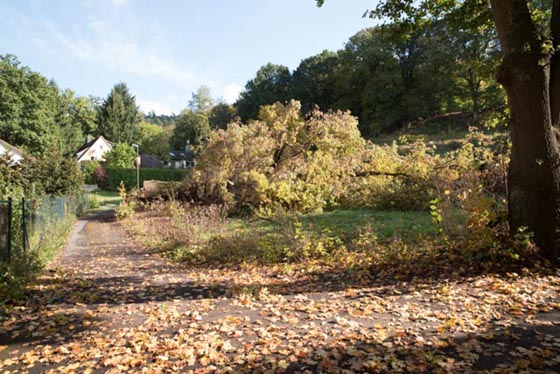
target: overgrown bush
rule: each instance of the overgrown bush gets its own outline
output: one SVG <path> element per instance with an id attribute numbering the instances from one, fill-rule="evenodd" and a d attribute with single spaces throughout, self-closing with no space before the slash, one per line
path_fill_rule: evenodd
<path id="1" fill-rule="evenodd" d="M 213 132 L 207 144 L 200 149 L 196 167 L 183 184 L 183 192 L 187 199 L 207 204 L 222 204 L 228 206 L 231 212 L 268 214 L 279 207 L 289 211 L 309 211 L 320 210 L 334 203 L 341 196 L 357 162 L 364 143 L 357 128 L 357 120 L 348 113 L 336 112 L 322 113 L 314 110 L 305 120 L 300 114 L 300 102 L 292 101 L 287 105 L 278 104 L 262 107 L 260 114 L 260 119 L 245 126 L 231 124 L 228 129 Z"/>
<path id="2" fill-rule="evenodd" d="M 27 247 L 23 245 L 24 240 L 21 226 L 16 227 L 13 233 L 12 242 L 11 258 L 10 261 L 0 261 L 0 295 L 6 303 L 11 299 L 20 297 L 26 285 L 36 277 L 52 259 L 55 254 L 66 244 L 66 241 L 74 225 L 76 217 L 69 213 L 64 219 L 56 219 L 53 217 L 46 217 L 42 225 L 41 230 L 30 230 Z M 21 209 L 15 209 L 13 218 L 15 222 L 20 222 L 21 218 Z"/>

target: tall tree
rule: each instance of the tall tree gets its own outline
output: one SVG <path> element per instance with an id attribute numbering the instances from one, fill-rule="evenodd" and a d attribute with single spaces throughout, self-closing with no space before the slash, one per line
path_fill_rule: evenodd
<path id="1" fill-rule="evenodd" d="M 203 112 L 196 112 L 189 109 L 186 109 L 177 117 L 174 132 L 173 130 L 172 145 L 177 149 L 184 149 L 187 143 L 188 142 L 194 145 L 200 144 L 201 141 L 209 136 L 210 132 L 210 127 L 207 114 Z"/>
<path id="2" fill-rule="evenodd" d="M 57 143 L 58 148 L 64 156 L 72 155 L 84 142 L 85 137 L 82 128 L 82 124 L 75 119 L 73 108 L 77 99 L 73 91 L 68 89 L 59 91 L 56 102 L 57 108 L 55 116 L 55 122 L 57 130 L 58 130 Z"/>
<path id="3" fill-rule="evenodd" d="M 396 22 L 418 22 L 446 17 L 452 17 L 466 29 L 477 23 L 494 22 L 502 49 L 502 61 L 498 70 L 498 80 L 506 90 L 511 118 L 510 134 L 512 143 L 511 159 L 508 176 L 508 200 L 510 226 L 513 234 L 524 226 L 532 231 L 537 243 L 548 258 L 557 261 L 560 254 L 560 167 L 560 149 L 559 138 L 560 116 L 560 52 L 558 48 L 560 41 L 560 0 L 541 1 L 515 0 L 490 0 L 490 8 L 485 0 L 425 0 L 421 1 L 407 0 L 386 0 L 379 3 L 370 15 L 384 17 Z M 317 0 L 318 5 L 322 5 L 325 0 Z M 458 14 L 464 17 L 454 17 Z"/>
<path id="4" fill-rule="evenodd" d="M 139 145 L 140 152 L 143 154 L 149 154 L 158 156 L 161 159 L 165 159 L 169 158 L 170 142 L 172 131 L 170 127 L 165 127 L 145 122 L 139 122 L 135 143 Z"/>
<path id="5" fill-rule="evenodd" d="M 97 116 L 99 109 L 101 99 L 91 96 L 86 97 L 78 96 L 70 103 L 69 113 L 74 123 L 78 124 L 85 135 L 97 133 Z"/>
<path id="6" fill-rule="evenodd" d="M 131 95 L 125 83 L 118 83 L 113 88 L 100 107 L 98 118 L 98 134 L 104 136 L 110 141 L 118 143 L 132 143 L 137 125 L 139 121 L 139 112 L 135 100 L 135 96 Z"/>
<path id="7" fill-rule="evenodd" d="M 212 108 L 210 112 L 208 117 L 210 126 L 213 129 L 226 129 L 228 124 L 234 122 L 237 117 L 237 112 L 234 106 L 226 103 L 219 103 Z"/>
<path id="8" fill-rule="evenodd" d="M 136 154 L 136 150 L 130 145 L 123 143 L 117 143 L 110 152 L 105 155 L 106 163 L 106 167 L 121 168 L 129 168 L 133 167 Z"/>
<path id="9" fill-rule="evenodd" d="M 209 87 L 203 85 L 197 89 L 197 91 L 192 93 L 191 99 L 188 105 L 189 109 L 196 112 L 203 112 L 207 113 L 211 110 L 215 103 L 211 95 L 211 91 Z"/>
<path id="10" fill-rule="evenodd" d="M 291 98 L 291 74 L 289 68 L 285 66 L 268 63 L 260 68 L 257 72 L 255 78 L 248 82 L 235 105 L 238 113 L 242 120 L 257 119 L 260 107 L 278 102 L 284 103 Z"/>
<path id="11" fill-rule="evenodd" d="M 42 155 L 56 140 L 56 130 L 54 126 L 54 117 L 56 112 L 57 88 L 55 84 L 49 83 L 47 79 L 38 73 L 32 71 L 27 67 L 22 66 L 14 55 L 0 55 L 0 138 L 22 148 L 35 155 Z"/>
<path id="12" fill-rule="evenodd" d="M 293 97 L 301 102 L 303 111 L 308 112 L 317 106 L 324 111 L 331 109 L 336 97 L 335 88 L 335 73 L 338 66 L 339 60 L 337 53 L 325 50 L 319 54 L 302 60 L 292 76 Z"/>

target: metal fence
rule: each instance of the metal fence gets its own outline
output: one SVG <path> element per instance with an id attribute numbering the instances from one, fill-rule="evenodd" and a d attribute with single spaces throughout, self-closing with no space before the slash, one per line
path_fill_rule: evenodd
<path id="1" fill-rule="evenodd" d="M 48 229 L 49 225 L 54 225 L 63 220 L 69 215 L 74 215 L 79 216 L 85 214 L 88 208 L 88 194 L 77 196 L 53 197 L 34 200 L 23 199 L 16 201 L 11 199 L 4 201 L 0 201 L 0 260 L 5 261 L 9 261 L 14 247 L 19 245 L 24 251 L 30 247 L 30 237 L 36 238 L 38 242 L 42 241 L 48 233 Z"/>

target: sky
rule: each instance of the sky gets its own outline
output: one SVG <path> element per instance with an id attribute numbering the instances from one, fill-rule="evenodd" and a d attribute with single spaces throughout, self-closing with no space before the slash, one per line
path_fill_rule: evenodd
<path id="1" fill-rule="evenodd" d="M 259 68 L 269 62 L 285 65 L 294 70 L 301 60 L 327 49 L 336 50 L 343 48 L 349 37 L 364 28 L 373 26 L 374 20 L 361 17 L 365 11 L 375 5 L 373 0 L 328 0 L 321 9 L 312 0 L 1 0 L 0 6 L 0 54 L 14 54 L 23 65 L 55 81 L 61 88 L 70 88 L 80 95 L 106 97 L 115 83 L 125 82 L 136 97 L 136 102 L 144 112 L 154 111 L 159 114 L 178 113 L 187 106 L 193 92 L 202 85 L 209 86 L 214 98 L 232 103 Z"/>

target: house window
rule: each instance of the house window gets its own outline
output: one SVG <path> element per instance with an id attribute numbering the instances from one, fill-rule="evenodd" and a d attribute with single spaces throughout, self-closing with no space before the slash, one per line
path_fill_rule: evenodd
<path id="1" fill-rule="evenodd" d="M 95 156 L 91 156 L 91 160 L 94 161 L 95 160 Z"/>

